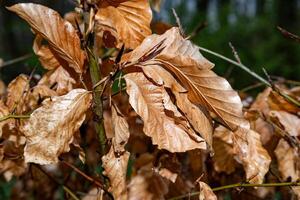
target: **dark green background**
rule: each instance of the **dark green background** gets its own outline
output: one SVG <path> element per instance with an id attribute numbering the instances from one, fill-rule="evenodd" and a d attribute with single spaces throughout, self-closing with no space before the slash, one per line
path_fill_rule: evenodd
<path id="1" fill-rule="evenodd" d="M 186 33 L 190 33 L 199 23 L 207 22 L 208 26 L 199 33 L 193 40 L 196 44 L 233 58 L 231 50 L 228 44 L 230 41 L 235 46 L 241 58 L 242 62 L 253 70 L 262 75 L 262 67 L 266 68 L 270 74 L 284 77 L 287 79 L 299 80 L 300 74 L 300 44 L 288 39 L 284 38 L 276 28 L 276 26 L 280 26 L 296 34 L 300 34 L 300 0 L 191 0 L 163 0 L 163 4 L 160 13 L 154 13 L 154 20 L 161 20 L 175 25 L 175 20 L 172 13 L 171 8 L 175 8 L 181 20 Z M 0 16 L 0 58 L 7 60 L 20 56 L 32 51 L 32 46 L 33 36 L 27 24 L 22 20 L 13 14 L 7 11 L 4 7 L 20 1 L 10 1 L 1 1 Z M 216 64 L 215 71 L 229 79 L 236 89 L 240 89 L 257 81 L 241 70 L 217 58 L 204 53 L 204 55 Z M 29 73 L 34 66 L 39 64 L 35 58 L 22 63 L 7 67 L 0 70 L 0 78 L 7 82 L 20 73 Z M 30 2 L 37 2 L 48 6 L 57 10 L 62 14 L 73 9 L 74 4 L 72 0 L 38 0 Z"/>

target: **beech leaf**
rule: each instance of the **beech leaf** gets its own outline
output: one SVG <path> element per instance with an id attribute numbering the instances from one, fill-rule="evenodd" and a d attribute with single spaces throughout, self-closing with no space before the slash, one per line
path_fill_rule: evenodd
<path id="1" fill-rule="evenodd" d="M 235 154 L 237 154 L 237 157 L 243 166 L 246 173 L 247 180 L 251 183 L 262 183 L 265 175 L 268 172 L 270 163 L 271 163 L 271 159 L 267 152 L 262 145 L 260 139 L 260 135 L 256 132 L 252 130 L 241 128 L 239 127 L 233 134 L 233 141 Z"/>
<path id="2" fill-rule="evenodd" d="M 175 105 L 171 102 L 170 97 L 162 86 L 157 86 L 152 83 L 141 73 L 131 73 L 124 76 L 127 87 L 126 89 L 129 96 L 129 102 L 135 111 L 142 119 L 144 123 L 144 127 L 143 129 L 145 134 L 152 138 L 153 144 L 158 145 L 158 148 L 162 149 L 166 149 L 171 152 L 184 152 L 193 149 L 206 149 L 206 145 L 203 139 L 194 132 L 186 120 L 177 109 Z M 166 112 L 171 112 L 172 116 L 167 115 Z"/>
<path id="3" fill-rule="evenodd" d="M 38 4 L 30 3 L 20 3 L 12 6 L 7 9 L 16 13 L 27 22 L 28 22 L 34 31 L 48 41 L 50 47 L 63 59 L 68 62 L 69 66 L 78 73 L 82 73 L 84 70 L 84 66 L 85 54 L 81 47 L 80 40 L 77 34 L 75 29 L 70 22 L 66 21 L 55 11 L 47 7 Z"/>
<path id="4" fill-rule="evenodd" d="M 31 162 L 39 164 L 49 164 L 58 162 L 58 156 L 62 153 L 67 152 L 71 149 L 68 145 L 72 143 L 75 132 L 79 129 L 85 118 L 85 112 L 89 109 L 92 98 L 92 94 L 83 89 L 74 89 L 64 96 L 54 97 L 50 99 L 46 99 L 41 107 L 37 109 L 31 114 L 27 124 L 22 129 L 27 141 L 24 151 L 25 162 Z"/>
<path id="5" fill-rule="evenodd" d="M 95 17 L 96 22 L 100 29 L 100 31 L 109 30 L 112 34 L 116 33 L 117 47 L 121 47 L 123 42 L 126 48 L 134 48 L 138 46 L 143 40 L 147 36 L 151 34 L 150 24 L 152 17 L 152 12 L 148 0 L 125 0 L 120 1 L 110 0 L 105 0 L 100 2 L 99 9 Z"/>
<path id="6" fill-rule="evenodd" d="M 215 74 L 211 69 L 214 65 L 203 57 L 198 47 L 182 37 L 178 28 L 172 28 L 161 35 L 156 35 L 154 34 L 145 38 L 141 45 L 131 52 L 123 56 L 122 62 L 126 64 L 126 66 L 142 66 L 146 64 L 149 59 L 157 62 L 166 69 L 174 74 L 175 76 L 183 85 L 188 91 L 188 96 L 192 103 L 200 104 L 210 111 L 214 117 L 233 130 L 240 126 L 245 128 L 249 128 L 249 123 L 243 118 L 242 107 L 243 106 L 239 96 L 231 87 L 227 80 Z"/>
<path id="7" fill-rule="evenodd" d="M 130 153 L 126 151 L 122 155 L 118 156 L 115 154 L 113 146 L 110 149 L 109 153 L 102 157 L 102 159 L 105 175 L 109 178 L 111 185 L 110 190 L 116 200 L 123 200 L 127 199 L 126 180 L 127 167 L 130 154 Z"/>
<path id="8" fill-rule="evenodd" d="M 199 196 L 199 200 L 217 200 L 217 196 L 213 193 L 212 189 L 205 183 L 201 181 L 199 181 L 200 192 Z"/>

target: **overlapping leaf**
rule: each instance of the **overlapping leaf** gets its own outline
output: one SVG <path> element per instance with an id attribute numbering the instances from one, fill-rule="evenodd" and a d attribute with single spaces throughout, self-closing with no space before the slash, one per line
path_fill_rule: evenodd
<path id="1" fill-rule="evenodd" d="M 59 57 L 68 62 L 69 66 L 78 73 L 82 73 L 84 69 L 85 52 L 81 50 L 81 46 L 79 37 L 78 37 L 75 29 L 70 22 L 63 20 L 57 12 L 51 9 L 44 6 L 38 4 L 28 3 L 20 3 L 7 8 L 11 11 L 15 12 L 22 18 L 27 21 L 34 31 L 48 41 L 50 47 Z"/>
<path id="2" fill-rule="evenodd" d="M 200 192 L 199 196 L 199 200 L 217 200 L 217 196 L 213 193 L 212 189 L 205 183 L 201 181 L 199 181 Z"/>
<path id="3" fill-rule="evenodd" d="M 183 84 L 188 91 L 189 99 L 196 104 L 200 104 L 210 111 L 220 121 L 226 126 L 234 130 L 238 126 L 249 128 L 249 123 L 243 119 L 242 108 L 242 103 L 237 93 L 233 90 L 228 82 L 211 71 L 213 64 L 204 58 L 199 51 L 199 48 L 194 45 L 189 41 L 184 39 L 180 34 L 179 28 L 172 28 L 160 36 L 156 35 L 148 36 L 138 48 L 123 57 L 123 62 L 128 66 L 132 65 L 141 66 L 145 65 L 148 60 L 155 60 L 166 69 L 174 74 L 177 79 Z"/>
<path id="4" fill-rule="evenodd" d="M 102 157 L 103 166 L 105 170 L 105 175 L 107 175 L 110 180 L 111 185 L 110 190 L 116 200 L 123 200 L 127 199 L 126 180 L 126 175 L 128 162 L 130 153 L 129 152 L 125 152 L 121 155 L 120 156 L 116 156 L 113 145 L 109 152 L 109 153 Z"/>
<path id="5" fill-rule="evenodd" d="M 247 180 L 251 183 L 262 183 L 265 175 L 268 172 L 271 159 L 267 152 L 263 147 L 260 140 L 260 135 L 254 131 L 248 129 L 238 128 L 233 134 L 233 138 L 234 150 L 239 160 L 244 167 L 246 174 Z"/>
<path id="6" fill-rule="evenodd" d="M 109 31 L 111 35 L 115 35 L 117 44 L 115 44 L 119 47 L 124 43 L 126 48 L 134 48 L 138 46 L 142 41 L 145 37 L 151 34 L 150 23 L 152 18 L 152 14 L 150 6 L 148 0 L 105 0 L 99 2 L 99 9 L 95 17 L 97 24 L 99 27 L 100 31 Z"/>
<path id="7" fill-rule="evenodd" d="M 92 95 L 84 89 L 74 89 L 66 95 L 45 100 L 42 107 L 38 108 L 32 113 L 28 122 L 22 129 L 23 132 L 27 140 L 24 151 L 25 161 L 41 164 L 45 164 L 56 163 L 60 154 L 64 152 L 68 152 L 70 150 L 69 145 L 72 142 L 74 133 L 79 129 L 85 118 L 85 113 L 90 106 Z"/>
<path id="8" fill-rule="evenodd" d="M 131 73 L 124 76 L 127 86 L 127 92 L 129 95 L 129 101 L 131 105 L 136 112 L 142 119 L 144 123 L 144 129 L 145 134 L 151 137 L 154 144 L 158 145 L 158 148 L 162 149 L 166 149 L 172 152 L 184 152 L 193 149 L 205 149 L 206 147 L 203 139 L 194 132 L 185 118 L 181 114 L 176 107 L 171 101 L 169 96 L 162 86 L 157 86 L 152 83 L 141 73 Z"/>

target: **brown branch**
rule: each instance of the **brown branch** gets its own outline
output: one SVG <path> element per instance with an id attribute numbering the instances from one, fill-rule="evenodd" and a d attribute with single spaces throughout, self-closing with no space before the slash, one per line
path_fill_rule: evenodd
<path id="1" fill-rule="evenodd" d="M 283 36 L 289 39 L 291 39 L 299 43 L 300 43 L 300 36 L 294 34 L 284 29 L 279 26 L 277 26 L 277 29 L 280 31 Z"/>
<path id="2" fill-rule="evenodd" d="M 80 200 L 71 189 L 63 184 L 59 183 L 54 177 L 47 172 L 40 166 L 36 164 L 31 164 L 34 166 L 47 176 L 49 179 L 50 180 L 55 183 L 55 184 L 60 185 L 62 186 L 64 191 L 68 193 L 74 200 Z"/>
<path id="3" fill-rule="evenodd" d="M 10 65 L 16 64 L 17 63 L 28 59 L 32 57 L 33 55 L 31 52 L 30 54 L 26 54 L 20 57 L 4 62 L 1 64 L 0 65 L 0 69 Z"/>
<path id="4" fill-rule="evenodd" d="M 95 185 L 103 190 L 108 194 L 110 194 L 102 183 L 92 177 L 91 177 L 82 171 L 72 164 L 67 162 L 63 160 L 59 160 L 62 161 L 60 162 L 72 169 L 86 179 Z"/>
<path id="5" fill-rule="evenodd" d="M 176 20 L 176 24 L 177 24 L 181 34 L 183 37 L 185 35 L 184 32 L 180 19 L 177 14 L 175 9 L 173 8 L 172 7 L 173 14 Z"/>

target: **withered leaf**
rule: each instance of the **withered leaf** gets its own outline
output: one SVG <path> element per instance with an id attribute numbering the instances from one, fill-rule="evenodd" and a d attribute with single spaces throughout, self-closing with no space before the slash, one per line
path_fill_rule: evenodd
<path id="1" fill-rule="evenodd" d="M 6 104 L 10 112 L 11 112 L 15 109 L 18 113 L 23 111 L 23 100 L 25 97 L 25 96 L 29 89 L 29 80 L 27 76 L 22 74 L 20 75 L 12 81 L 10 83 L 8 86 L 7 91 L 7 97 Z"/>
<path id="2" fill-rule="evenodd" d="M 204 139 L 211 148 L 212 144 L 212 133 L 213 129 L 210 117 L 203 112 L 199 107 L 192 103 L 188 98 L 187 92 L 176 80 L 173 76 L 156 62 L 150 62 L 152 61 L 144 63 L 141 67 L 144 71 L 145 75 L 160 85 L 164 85 L 165 87 L 170 88 L 176 99 L 176 104 L 180 110 L 184 113 L 190 123 L 193 127 Z"/>
<path id="3" fill-rule="evenodd" d="M 291 136 L 292 136 L 296 137 L 300 135 L 300 118 L 294 115 L 284 111 L 270 111 L 269 114 L 271 120 L 281 128 L 287 132 Z"/>
<path id="4" fill-rule="evenodd" d="M 201 181 L 199 181 L 200 192 L 199 196 L 199 200 L 217 200 L 217 196 L 213 193 L 212 189 L 205 183 Z"/>
<path id="5" fill-rule="evenodd" d="M 56 91 L 58 95 L 63 95 L 67 93 L 72 90 L 75 86 L 76 82 L 70 75 L 67 70 L 66 70 L 62 67 L 58 67 L 58 68 L 51 70 L 44 74 L 40 81 L 39 80 L 38 85 L 44 85 Z"/>
<path id="6" fill-rule="evenodd" d="M 213 136 L 213 144 L 214 154 L 213 158 L 212 156 L 214 169 L 218 172 L 224 172 L 228 174 L 234 172 L 236 168 L 238 163 L 235 161 L 234 156 L 235 156 L 233 147 L 233 143 L 232 136 L 233 138 L 233 133 L 224 127 L 220 126 L 216 128 L 216 129 Z"/>
<path id="7" fill-rule="evenodd" d="M 168 184 L 167 180 L 162 177 L 158 174 L 151 168 L 154 167 L 150 164 L 146 165 L 145 165 L 139 170 L 137 175 L 133 177 L 132 178 L 128 186 L 129 191 L 128 198 L 130 200 L 165 200 L 164 195 L 168 193 Z"/>
<path id="8" fill-rule="evenodd" d="M 142 44 L 133 51 L 123 56 L 123 63 L 127 63 L 127 66 L 135 65 L 139 66 L 144 64 L 148 60 L 153 60 L 157 62 L 166 69 L 174 74 L 179 81 L 183 84 L 188 91 L 189 98 L 192 103 L 199 104 L 206 107 L 214 116 L 226 126 L 234 130 L 238 126 L 249 128 L 249 124 L 243 117 L 241 100 L 238 95 L 231 87 L 227 80 L 216 75 L 211 69 L 214 65 L 203 57 L 199 51 L 199 48 L 187 40 L 182 37 L 178 28 L 172 28 L 162 35 L 153 35 L 146 37 Z"/>
<path id="9" fill-rule="evenodd" d="M 152 14 L 150 6 L 148 0 L 125 0 L 119 1 L 105 0 L 100 2 L 98 11 L 95 17 L 97 24 L 99 27 L 100 31 L 110 31 L 112 35 L 116 35 L 117 45 L 119 48 L 124 42 L 126 48 L 134 48 L 138 46 L 142 41 L 145 37 L 151 34 L 150 23 L 152 18 Z"/>
<path id="10" fill-rule="evenodd" d="M 130 154 L 130 153 L 126 151 L 122 155 L 118 156 L 115 154 L 113 146 L 112 146 L 109 152 L 109 153 L 102 157 L 102 159 L 105 175 L 109 178 L 111 185 L 110 190 L 116 200 L 126 200 L 127 198 L 126 179 L 127 167 Z"/>
<path id="11" fill-rule="evenodd" d="M 20 3 L 12 6 L 7 9 L 16 13 L 22 18 L 27 21 L 34 31 L 48 41 L 50 47 L 63 59 L 68 62 L 69 66 L 74 69 L 78 73 L 82 73 L 84 70 L 84 66 L 85 54 L 81 47 L 80 40 L 77 34 L 75 29 L 70 22 L 63 20 L 59 14 L 55 11 L 47 7 L 38 4 L 30 3 Z"/>
<path id="12" fill-rule="evenodd" d="M 299 155 L 299 150 L 300 149 L 291 147 L 284 139 L 281 139 L 278 144 L 274 152 L 277 159 L 279 172 L 284 180 L 288 180 L 290 177 L 291 181 L 298 181 L 300 177 L 300 171 L 299 166 L 300 162 Z M 300 198 L 300 187 L 292 187 L 293 191 L 297 194 L 298 198 Z"/>
<path id="13" fill-rule="evenodd" d="M 61 65 L 51 50 L 47 45 L 42 45 L 43 36 L 37 35 L 34 41 L 33 48 L 34 52 L 38 57 L 39 55 L 39 59 L 42 65 L 45 69 L 52 70 L 57 68 L 61 66 Z"/>
<path id="14" fill-rule="evenodd" d="M 129 131 L 129 127 L 127 122 L 126 119 L 119 114 L 114 106 L 112 106 L 112 127 L 114 131 L 114 136 L 112 140 L 115 153 L 116 152 L 124 152 L 125 150 L 125 146 L 128 140 L 130 135 Z"/>
<path id="15" fill-rule="evenodd" d="M 260 135 L 256 132 L 252 130 L 241 128 L 239 127 L 233 134 L 233 140 L 235 155 L 236 153 L 238 159 L 242 164 L 246 173 L 247 180 L 251 183 L 262 183 L 265 175 L 268 172 L 271 159 L 267 152 L 262 145 L 260 139 Z"/>
<path id="16" fill-rule="evenodd" d="M 157 86 L 152 83 L 141 73 L 131 73 L 124 76 L 127 86 L 126 90 L 129 95 L 129 101 L 131 105 L 136 112 L 142 119 L 144 123 L 144 127 L 143 129 L 145 134 L 152 138 L 153 144 L 158 145 L 158 148 L 162 149 L 166 149 L 171 152 L 184 152 L 193 149 L 206 149 L 206 145 L 203 139 L 194 132 L 186 120 L 177 109 L 175 105 L 171 102 L 170 98 L 165 89 L 161 86 Z M 169 111 L 169 115 L 165 114 Z"/>
<path id="17" fill-rule="evenodd" d="M 28 122 L 22 129 L 27 141 L 24 151 L 25 161 L 40 164 L 49 164 L 58 162 L 58 157 L 61 153 L 70 151 L 69 143 L 72 143 L 74 134 L 78 130 L 85 118 L 85 112 L 89 109 L 92 98 L 92 94 L 83 89 L 74 89 L 66 95 L 47 99 L 43 102 L 43 106 L 37 109 L 32 113 Z"/>

